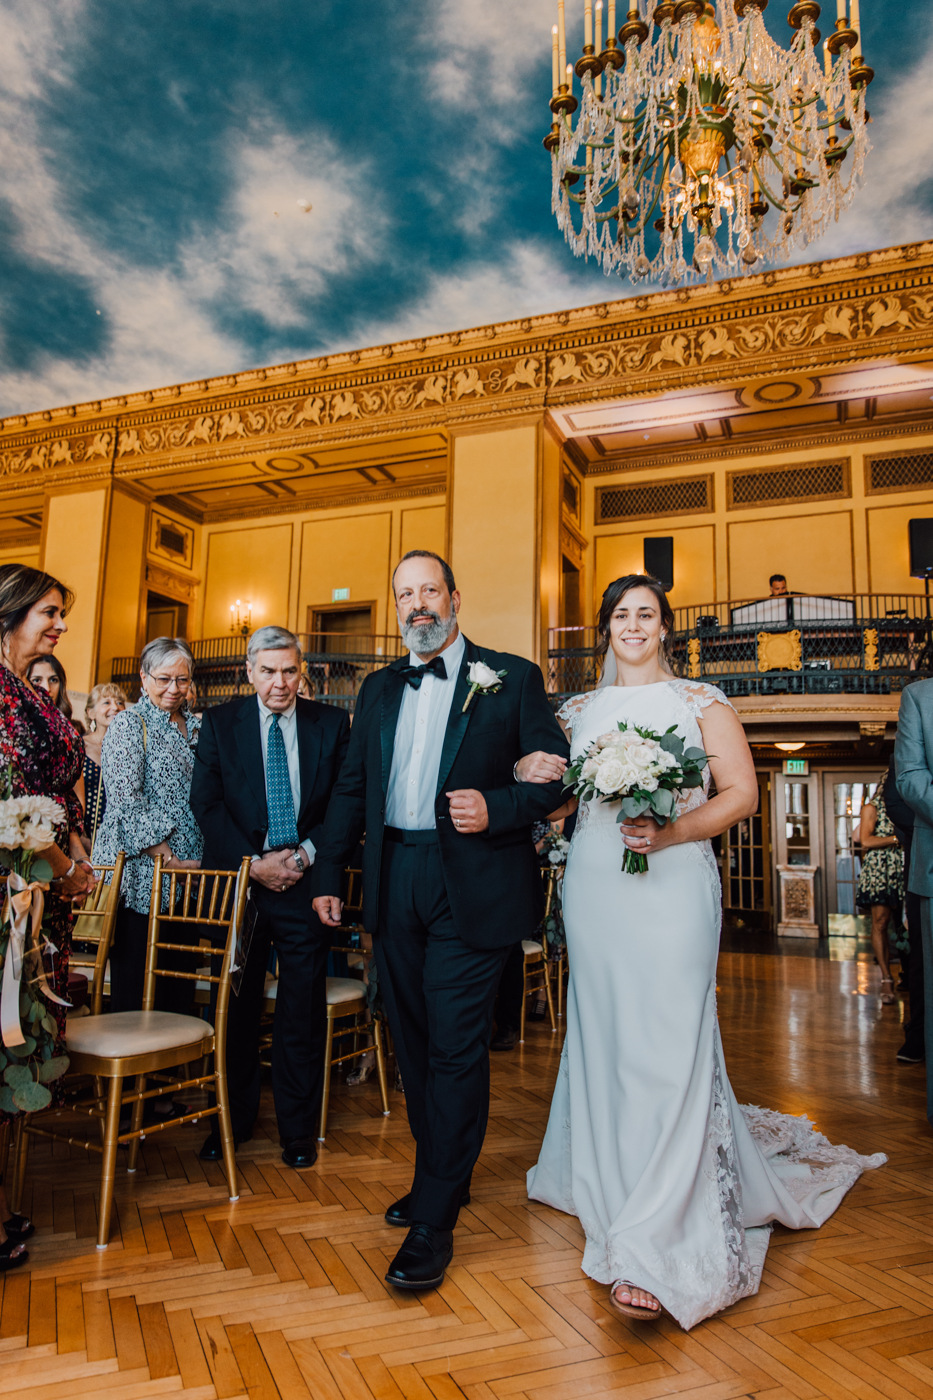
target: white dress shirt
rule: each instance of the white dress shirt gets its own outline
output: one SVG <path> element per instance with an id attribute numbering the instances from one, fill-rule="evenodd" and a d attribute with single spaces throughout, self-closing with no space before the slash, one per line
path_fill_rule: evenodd
<path id="1" fill-rule="evenodd" d="M 268 709 L 257 695 L 260 718 L 261 744 L 264 774 L 268 791 L 267 760 L 269 734 L 273 717 L 278 714 L 280 731 L 283 737 L 296 820 L 301 806 L 300 769 L 296 712 L 298 702 L 294 699 L 289 709 L 283 712 L 276 712 Z M 309 865 L 314 863 L 316 849 L 310 838 L 300 843 Z M 268 835 L 263 850 L 270 850 Z"/>
<path id="2" fill-rule="evenodd" d="M 440 656 L 445 665 L 447 676 L 445 681 L 428 671 L 417 690 L 406 684 L 397 722 L 386 804 L 386 825 L 407 830 L 435 829 L 435 800 L 442 750 L 456 682 L 463 660 L 465 645 L 462 633 Z M 412 665 L 424 665 L 424 659 L 410 652 L 409 660 Z"/>

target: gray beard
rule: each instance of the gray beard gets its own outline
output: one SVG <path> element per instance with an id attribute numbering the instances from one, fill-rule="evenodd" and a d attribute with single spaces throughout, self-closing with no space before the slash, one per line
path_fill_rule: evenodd
<path id="1" fill-rule="evenodd" d="M 415 623 L 405 624 L 400 623 L 400 631 L 403 642 L 415 655 L 423 656 L 440 650 L 456 626 L 457 620 L 455 612 L 451 612 L 450 618 L 419 625 Z"/>

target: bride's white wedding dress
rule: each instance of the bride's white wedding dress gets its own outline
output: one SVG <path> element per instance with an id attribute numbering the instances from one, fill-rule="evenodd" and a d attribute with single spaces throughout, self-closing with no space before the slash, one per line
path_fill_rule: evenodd
<path id="1" fill-rule="evenodd" d="M 684 843 L 650 854 L 647 874 L 623 874 L 617 803 L 581 803 L 564 879 L 563 905 L 570 967 L 566 1039 L 539 1163 L 528 1174 L 528 1196 L 578 1217 L 587 1233 L 582 1269 L 601 1284 L 627 1280 L 652 1292 L 685 1329 L 759 1289 L 772 1220 L 793 1228 L 816 1228 L 829 1217 L 863 1170 L 884 1163 L 884 1154 L 865 1157 L 844 1146 L 833 1146 L 805 1119 L 736 1103 L 727 1075 L 717 1021 L 715 985 L 720 926 L 720 880 L 709 842 Z M 720 691 L 703 684 L 675 680 L 638 687 L 609 686 L 568 702 L 560 716 L 572 729 L 573 758 L 622 719 L 663 733 L 673 723 L 689 745 L 704 745 L 697 718 L 711 702 L 729 703 Z M 693 789 L 678 803 L 681 813 L 707 800 L 705 789 Z"/>

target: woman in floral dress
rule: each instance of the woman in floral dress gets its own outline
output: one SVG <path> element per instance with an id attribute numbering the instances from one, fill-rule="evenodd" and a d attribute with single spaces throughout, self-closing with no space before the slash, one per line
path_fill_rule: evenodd
<path id="1" fill-rule="evenodd" d="M 872 947 L 881 972 L 881 1002 L 885 1005 L 896 1004 L 890 962 L 889 930 L 893 917 L 895 931 L 900 925 L 900 916 L 904 901 L 904 853 L 896 837 L 894 827 L 885 807 L 882 790 L 883 777 L 872 798 L 863 806 L 860 816 L 860 841 L 864 853 L 856 893 L 856 906 L 863 911 L 870 911 Z"/>
<path id="2" fill-rule="evenodd" d="M 53 877 L 46 899 L 50 936 L 58 951 L 48 980 L 55 995 L 66 996 L 74 899 L 79 900 L 94 887 L 95 879 L 81 843 L 82 813 L 73 789 L 82 769 L 83 747 L 76 729 L 60 711 L 46 690 L 33 687 L 28 680 L 29 668 L 38 657 L 50 657 L 67 628 L 65 616 L 73 597 L 54 577 L 24 565 L 0 565 L 0 767 L 10 774 L 12 796 L 40 795 L 54 799 L 65 813 L 56 828 L 55 844 L 38 853 L 52 867 Z M 34 1226 L 22 1216 L 11 1216 L 0 1180 L 0 1271 L 25 1262 L 27 1255 L 21 1242 L 32 1234 Z M 60 1029 L 54 1054 L 64 1054 L 65 1008 L 54 1003 L 45 1005 Z"/>

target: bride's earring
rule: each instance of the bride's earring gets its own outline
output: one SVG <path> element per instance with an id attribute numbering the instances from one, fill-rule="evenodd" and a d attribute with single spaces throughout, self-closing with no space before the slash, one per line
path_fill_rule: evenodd
<path id="1" fill-rule="evenodd" d="M 666 638 L 666 632 L 662 630 L 660 634 L 660 640 L 663 642 Z"/>

